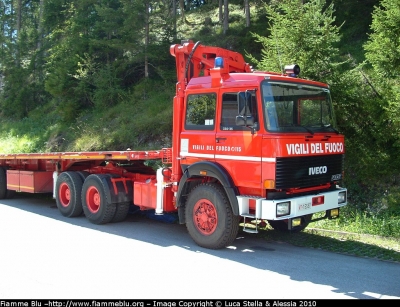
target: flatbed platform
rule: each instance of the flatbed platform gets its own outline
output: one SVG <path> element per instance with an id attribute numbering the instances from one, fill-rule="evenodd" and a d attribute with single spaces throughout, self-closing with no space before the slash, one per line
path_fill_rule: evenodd
<path id="1" fill-rule="evenodd" d="M 52 160 L 56 161 L 65 160 L 71 160 L 80 161 L 93 160 L 116 161 L 121 160 L 125 161 L 138 160 L 158 159 L 169 160 L 170 158 L 171 148 L 165 148 L 161 150 L 137 151 L 99 151 L 77 152 L 60 152 L 38 153 L 29 153 L 7 154 L 0 154 L 0 165 L 4 165 L 15 164 L 15 161 L 32 160 Z"/>

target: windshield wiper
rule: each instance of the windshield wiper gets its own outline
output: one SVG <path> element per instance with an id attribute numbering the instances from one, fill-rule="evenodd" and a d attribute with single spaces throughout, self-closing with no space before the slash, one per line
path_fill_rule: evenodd
<path id="1" fill-rule="evenodd" d="M 299 127 L 301 127 L 308 131 L 309 133 L 313 135 L 314 133 L 314 131 L 309 128 L 305 126 L 300 125 Z"/>
<path id="2" fill-rule="evenodd" d="M 328 125 L 321 125 L 325 128 L 330 128 L 337 134 L 341 133 L 330 124 L 326 124 Z"/>

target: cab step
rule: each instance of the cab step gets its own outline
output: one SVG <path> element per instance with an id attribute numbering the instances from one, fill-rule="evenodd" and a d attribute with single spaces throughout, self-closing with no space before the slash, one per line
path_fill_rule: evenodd
<path id="1" fill-rule="evenodd" d="M 254 214 L 242 214 L 243 218 L 244 216 L 243 225 L 243 231 L 249 233 L 258 233 L 258 220 Z M 254 225 L 254 224 L 250 222 L 253 220 L 257 221 L 256 222 L 255 224 L 255 228 L 251 227 L 246 227 L 247 224 Z M 246 218 L 247 218 L 251 221 L 248 223 L 246 222 Z"/>
<path id="2" fill-rule="evenodd" d="M 260 220 L 261 216 L 261 204 L 262 198 L 258 197 L 242 195 L 243 196 L 238 196 L 239 212 L 240 216 L 244 217 L 243 224 L 243 231 L 249 233 L 258 233 L 258 221 Z M 249 213 L 250 209 L 250 200 L 254 201 L 255 203 L 255 213 L 253 214 Z M 251 223 L 252 226 L 255 226 L 255 228 L 251 227 L 246 227 L 246 225 Z M 256 220 L 255 221 L 255 225 L 250 221 Z M 248 219 L 250 223 L 246 223 L 246 219 Z"/>

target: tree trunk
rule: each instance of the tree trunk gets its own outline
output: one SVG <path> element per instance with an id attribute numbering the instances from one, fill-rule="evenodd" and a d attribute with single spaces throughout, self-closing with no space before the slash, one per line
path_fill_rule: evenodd
<path id="1" fill-rule="evenodd" d="M 223 4 L 223 0 L 219 0 L 219 23 L 222 24 L 223 20 L 223 8 L 222 10 Z"/>
<path id="2" fill-rule="evenodd" d="M 1 20 L 1 32 L 0 37 L 3 37 L 4 35 L 4 22 L 5 21 Z M 4 42 L 2 38 L 1 45 L 1 54 L 3 57 L 4 53 Z M 1 12 L 0 14 L 5 15 L 5 5 L 2 9 L 1 7 Z M 1 81 L 2 79 L 1 71 L 0 72 L 0 90 L 2 89 L 2 85 Z M 2 63 L 4 62 L 2 57 L 1 61 Z M 0 5 L 2 4 L 1 2 Z"/>
<path id="3" fill-rule="evenodd" d="M 22 20 L 22 0 L 18 0 L 17 3 L 17 9 L 16 13 L 17 19 L 16 23 L 17 23 L 16 27 L 17 27 L 16 50 L 16 66 L 18 67 L 20 64 L 20 53 L 19 42 L 21 38 L 21 34 Z"/>
<path id="4" fill-rule="evenodd" d="M 38 33 L 37 49 L 39 52 L 42 46 L 43 26 L 43 18 L 44 10 L 45 0 L 40 0 L 39 9 L 39 16 Z"/>
<path id="5" fill-rule="evenodd" d="M 185 11 L 184 4 L 184 0 L 179 0 L 180 6 L 181 16 L 182 20 L 185 20 Z"/>
<path id="6" fill-rule="evenodd" d="M 18 0 L 17 3 L 17 13 L 16 11 L 17 19 L 17 32 L 18 36 L 19 36 L 21 28 L 21 24 L 22 8 L 22 0 Z"/>
<path id="7" fill-rule="evenodd" d="M 146 1 L 145 6 L 145 57 L 144 61 L 145 69 L 145 78 L 149 78 L 148 61 L 147 51 L 149 43 L 149 23 L 150 19 L 149 17 L 150 11 L 149 13 L 150 6 L 148 1 Z"/>
<path id="8" fill-rule="evenodd" d="M 177 24 L 176 15 L 177 11 L 176 0 L 172 0 L 172 8 L 173 24 L 173 32 L 174 40 L 176 40 L 177 36 Z"/>
<path id="9" fill-rule="evenodd" d="M 246 27 L 250 27 L 250 9 L 249 0 L 244 0 L 244 5 L 246 20 Z"/>
<path id="10" fill-rule="evenodd" d="M 224 16 L 223 29 L 223 33 L 226 34 L 226 33 L 229 28 L 229 15 L 228 0 L 224 0 Z"/>

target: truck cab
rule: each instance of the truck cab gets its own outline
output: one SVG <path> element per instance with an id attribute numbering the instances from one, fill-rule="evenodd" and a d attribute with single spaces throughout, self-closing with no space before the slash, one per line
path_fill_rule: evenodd
<path id="1" fill-rule="evenodd" d="M 343 177 L 344 137 L 337 130 L 329 88 L 327 84 L 299 78 L 300 68 L 296 65 L 287 66 L 284 73 L 248 71 L 245 65 L 243 71 L 231 71 L 224 58 L 216 55 L 214 59 L 214 67 L 187 82 L 180 98 L 178 90 L 174 101 L 181 103 L 179 116 L 182 120 L 174 120 L 174 129 L 179 136 L 172 148 L 179 148 L 175 158 L 179 165 L 182 176 L 178 186 L 177 205 L 182 211 L 181 220 L 186 223 L 192 218 L 185 208 L 192 189 L 200 183 L 211 182 L 221 187 L 227 198 L 234 216 L 238 216 L 244 223 L 244 231 L 256 232 L 257 228 L 246 228 L 246 220 L 266 220 L 273 228 L 284 231 L 301 231 L 313 220 L 314 213 L 325 212 L 324 216 L 317 219 L 339 217 L 339 208 L 347 204 L 347 190 L 338 186 Z M 199 230 L 204 221 L 211 225 L 215 219 L 204 212 L 193 218 Z M 204 235 L 213 231 L 211 226 L 210 230 L 202 230 Z"/>

